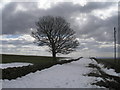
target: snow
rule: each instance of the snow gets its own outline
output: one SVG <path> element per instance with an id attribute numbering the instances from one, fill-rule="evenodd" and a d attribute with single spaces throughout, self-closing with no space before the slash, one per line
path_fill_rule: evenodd
<path id="1" fill-rule="evenodd" d="M 104 68 L 104 65 L 102 64 L 98 64 L 98 65 L 101 69 L 102 70 L 106 73 L 110 75 L 117 76 L 119 76 L 119 74 L 114 71 L 116 70 L 112 69 Z"/>
<path id="2" fill-rule="evenodd" d="M 116 73 L 114 69 L 111 69 L 105 68 L 103 64 L 98 64 L 94 59 L 92 63 L 99 66 L 101 69 L 101 70 L 110 75 L 117 76 L 119 76 L 120 78 L 120 73 Z"/>
<path id="3" fill-rule="evenodd" d="M 33 65 L 32 63 L 8 63 L 4 64 L 0 64 L 0 68 L 3 69 L 5 69 L 11 67 L 20 67 L 24 66 Z"/>
<path id="4" fill-rule="evenodd" d="M 110 69 L 104 68 L 103 71 L 110 75 L 117 76 L 119 75 L 115 72 L 115 70 L 114 69 Z"/>
<path id="5" fill-rule="evenodd" d="M 120 73 L 118 73 L 119 78 L 120 77 Z"/>
<path id="6" fill-rule="evenodd" d="M 83 59 L 66 64 L 60 65 L 56 65 L 50 68 L 42 70 L 43 71 L 38 71 L 34 73 L 31 73 L 27 75 L 22 77 L 23 78 L 19 78 L 12 80 L 0 80 L 0 82 L 2 82 L 3 89 L 4 88 L 99 88 L 99 86 L 93 85 L 90 84 L 97 80 L 97 78 L 95 77 L 90 77 L 83 75 L 88 73 L 91 72 L 92 68 L 87 67 L 85 67 L 89 65 L 88 64 L 92 62 L 90 59 L 81 58 Z"/>

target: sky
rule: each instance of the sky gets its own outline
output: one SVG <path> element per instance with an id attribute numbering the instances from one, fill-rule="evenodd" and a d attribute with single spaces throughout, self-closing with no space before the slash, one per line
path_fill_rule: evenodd
<path id="1" fill-rule="evenodd" d="M 35 22 L 37 22 L 39 18 L 40 17 L 50 15 L 55 16 L 59 16 L 63 17 L 67 20 L 66 21 L 70 23 L 71 27 L 76 33 L 76 37 L 78 40 L 80 44 L 77 49 L 73 52 L 67 55 L 58 54 L 58 56 L 82 56 L 87 57 L 91 56 L 100 57 L 113 57 L 113 53 L 114 47 L 113 49 L 114 44 L 113 42 L 114 38 L 113 33 L 113 29 L 115 26 L 118 34 L 118 1 L 116 0 L 103 0 L 103 3 L 99 0 L 47 0 L 35 0 L 37 1 L 19 0 L 3 0 L 1 1 L 0 2 L 0 27 L 1 31 L 0 38 L 0 47 L 1 53 L 12 54 L 34 55 L 36 55 L 45 56 L 43 55 L 49 56 L 52 54 L 48 52 L 48 47 L 46 46 L 37 46 L 37 45 L 32 42 L 34 42 L 34 38 L 30 36 L 31 30 L 36 30 Z"/>

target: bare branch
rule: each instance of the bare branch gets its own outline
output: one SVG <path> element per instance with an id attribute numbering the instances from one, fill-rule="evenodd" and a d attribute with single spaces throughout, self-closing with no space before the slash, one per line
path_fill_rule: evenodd
<path id="1" fill-rule="evenodd" d="M 64 18 L 57 16 L 59 17 L 47 16 L 42 16 L 44 17 L 40 17 L 38 22 L 35 23 L 37 27 L 37 30 L 32 32 L 31 34 L 35 39 L 35 40 L 39 47 L 41 45 L 45 45 L 49 46 L 51 53 L 52 51 L 53 57 L 56 57 L 57 52 L 58 53 L 67 54 L 75 50 L 75 49 L 79 44 L 77 40 L 76 39 L 74 29 L 73 31 L 70 27 L 70 24 L 67 22 L 66 21 Z"/>

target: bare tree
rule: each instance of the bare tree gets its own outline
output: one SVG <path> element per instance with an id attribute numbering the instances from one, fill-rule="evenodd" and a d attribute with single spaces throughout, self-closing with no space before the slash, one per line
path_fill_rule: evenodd
<path id="1" fill-rule="evenodd" d="M 44 17 L 40 17 L 38 22 L 36 22 L 37 30 L 33 31 L 32 30 L 32 35 L 35 39 L 35 41 L 38 45 L 39 46 L 43 45 L 47 45 L 52 53 L 53 57 L 56 58 L 56 55 L 57 53 L 68 54 L 73 51 L 75 50 L 75 49 L 79 44 L 74 34 L 75 34 L 74 30 L 70 28 L 70 24 L 67 22 L 66 21 L 64 18 L 57 16 L 59 17 L 47 16 L 42 16 Z"/>

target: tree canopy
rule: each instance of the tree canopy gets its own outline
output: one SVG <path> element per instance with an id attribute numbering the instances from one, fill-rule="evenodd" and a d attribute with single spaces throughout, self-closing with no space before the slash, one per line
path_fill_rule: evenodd
<path id="1" fill-rule="evenodd" d="M 79 43 L 76 38 L 75 36 L 75 32 L 72 28 L 71 30 L 70 23 L 67 22 L 63 17 L 57 16 L 58 17 L 50 16 L 42 16 L 44 17 L 40 17 L 38 21 L 39 22 L 36 22 L 37 29 L 33 31 L 32 30 L 32 35 L 35 39 L 35 43 L 36 42 L 38 46 L 46 45 L 50 48 L 49 49 L 52 53 L 53 57 L 56 57 L 56 54 L 59 53 L 64 54 L 68 54 L 73 51 L 75 50 L 75 49 L 79 44 Z"/>

